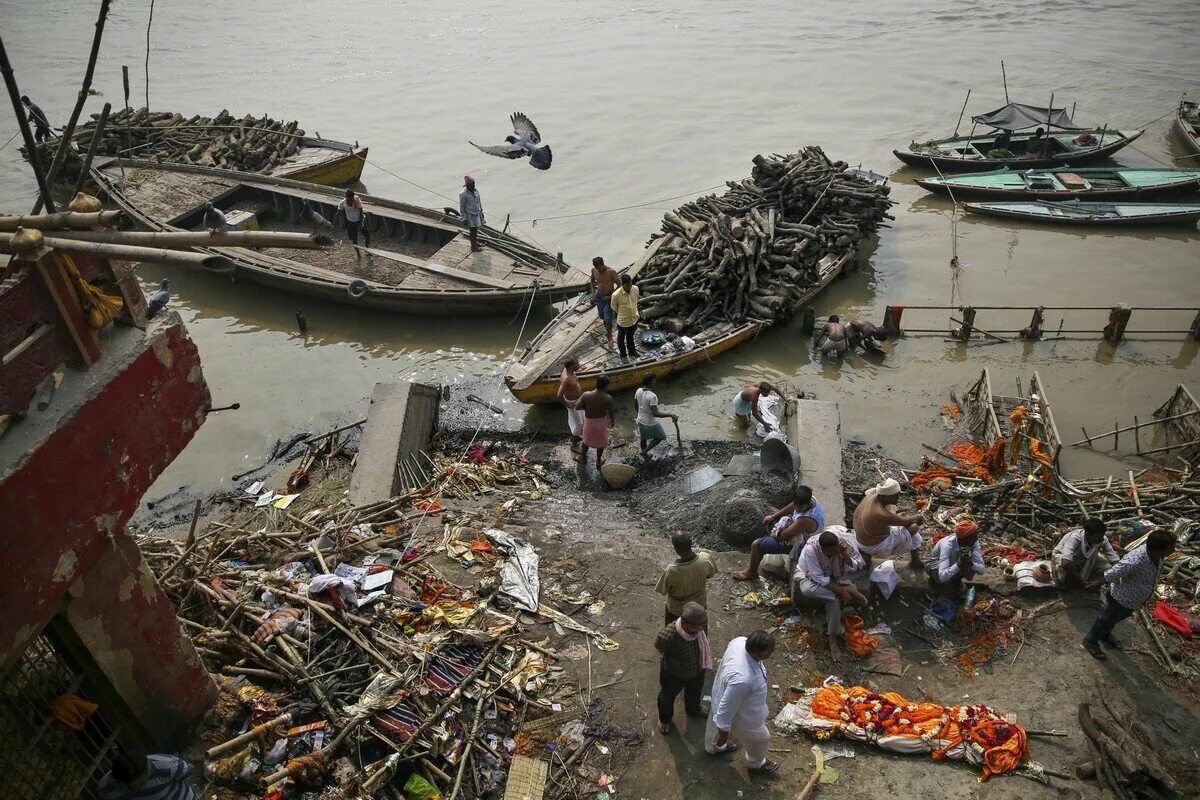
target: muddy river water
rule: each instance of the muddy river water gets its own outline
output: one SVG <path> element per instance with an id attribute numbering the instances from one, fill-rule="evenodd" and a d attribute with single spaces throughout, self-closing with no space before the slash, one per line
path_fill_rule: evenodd
<path id="1" fill-rule="evenodd" d="M 1199 305 L 1200 234 L 1188 226 L 1101 233 L 966 219 L 957 224 L 961 273 L 952 279 L 951 203 L 926 195 L 890 151 L 953 129 L 968 88 L 975 114 L 1005 103 L 999 61 L 1004 59 L 1013 100 L 1076 107 L 1077 121 L 1148 130 L 1118 161 L 1151 167 L 1183 156 L 1166 120 L 1183 91 L 1200 92 L 1195 45 L 1200 23 L 1191 0 L 1065 4 L 1042 0 L 842 3 L 768 0 L 744 6 L 711 0 L 638 4 L 578 0 L 354 2 L 219 2 L 157 4 L 151 37 L 150 104 L 189 115 L 220 110 L 300 120 L 307 131 L 371 146 L 363 183 L 371 193 L 439 207 L 456 194 L 463 173 L 475 175 L 491 222 L 510 214 L 520 232 L 579 265 L 602 253 L 611 264 L 629 264 L 677 197 L 748 175 L 752 156 L 820 143 L 829 155 L 893 176 L 896 221 L 856 271 L 818 298 L 817 313 L 880 318 L 887 304 L 1064 305 Z M 549 312 L 512 320 L 397 317 L 308 300 L 161 266 L 141 272 L 147 284 L 169 275 L 178 308 L 199 346 L 216 405 L 241 402 L 241 410 L 213 415 L 155 488 L 228 486 L 229 476 L 257 463 L 278 437 L 299 429 L 320 431 L 362 414 L 373 382 L 409 377 L 451 383 L 488 378 L 484 395 L 529 424 L 562 425 L 560 410 L 524 407 L 499 386 L 505 359 L 552 317 Z M 898 341 L 881 362 L 820 363 L 794 322 L 663 384 L 659 396 L 682 415 L 685 436 L 732 437 L 728 401 L 746 379 L 784 380 L 841 404 L 844 435 L 879 442 L 902 460 L 919 457 L 921 441 L 940 441 L 936 405 L 988 367 L 999 390 L 1012 394 L 1036 369 L 1048 385 L 1064 439 L 1147 415 L 1181 382 L 1195 382 L 1197 346 L 1180 334 L 1128 341 L 1114 348 L 1096 338 L 962 347 L 937 335 Z M 1 1 L 0 27 L 21 87 L 61 126 L 75 97 L 94 23 L 95 4 L 81 0 Z M 120 66 L 130 64 L 135 105 L 143 104 L 147 0 L 113 4 L 89 110 L 122 103 Z M 552 170 L 483 156 L 465 141 L 498 142 L 516 109 L 529 113 L 555 151 Z M 0 209 L 27 211 L 36 187 L 13 142 L 0 152 Z M 1187 329 L 1192 314 L 1135 314 L 1130 329 Z M 1095 472 L 1113 465 L 1093 453 L 1067 453 L 1068 474 Z M 978 325 L 1019 329 L 1028 319 L 980 312 Z M 1065 327 L 1102 327 L 1103 312 L 1071 317 Z M 946 315 L 917 317 L 904 318 L 913 327 L 946 327 Z M 301 306 L 310 324 L 307 340 L 295 334 L 293 316 Z M 7 112 L 0 127 L 0 143 L 16 130 Z"/>

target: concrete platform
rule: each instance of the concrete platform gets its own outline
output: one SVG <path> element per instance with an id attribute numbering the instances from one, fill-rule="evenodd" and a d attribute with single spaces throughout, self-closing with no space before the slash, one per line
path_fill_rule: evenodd
<path id="1" fill-rule="evenodd" d="M 353 504 L 360 505 L 389 499 L 407 487 L 398 465 L 427 449 L 437 422 L 441 389 L 427 385 L 405 382 L 379 382 L 374 387 L 362 440 L 350 486 L 349 497 Z"/>
<path id="2" fill-rule="evenodd" d="M 842 442 L 840 434 L 840 411 L 836 403 L 828 401 L 794 399 L 788 401 L 786 424 L 788 443 L 799 452 L 800 466 L 796 481 L 812 488 L 815 497 L 826 511 L 826 525 L 846 525 L 842 478 Z"/>

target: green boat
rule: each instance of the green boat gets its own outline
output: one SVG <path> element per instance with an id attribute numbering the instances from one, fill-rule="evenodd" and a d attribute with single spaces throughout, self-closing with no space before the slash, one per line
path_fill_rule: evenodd
<path id="1" fill-rule="evenodd" d="M 1170 193 L 1193 192 L 1200 187 L 1200 169 L 1172 168 L 1094 168 L 1074 169 L 1060 168 L 1017 170 L 1009 169 L 917 179 L 916 183 L 929 191 L 956 197 L 1028 198 L 1059 200 L 1076 198 L 1090 200 L 1138 200 Z"/>
<path id="2" fill-rule="evenodd" d="M 1101 226 L 1184 223 L 1195 223 L 1200 220 L 1200 203 L 1124 203 L 1069 201 L 1034 201 L 994 202 L 964 202 L 963 207 L 971 213 L 1044 222 Z"/>

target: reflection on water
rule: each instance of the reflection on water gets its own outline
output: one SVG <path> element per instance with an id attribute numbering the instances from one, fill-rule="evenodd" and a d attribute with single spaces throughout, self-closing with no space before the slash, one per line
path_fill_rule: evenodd
<path id="1" fill-rule="evenodd" d="M 1200 28 L 1192 0 L 1137 4 L 1100 0 L 1087 8 L 1038 0 L 987 4 L 972 0 L 939 0 L 936 9 L 895 0 L 856 5 L 769 0 L 744 8 L 709 0 L 672 0 L 639 6 L 532 0 L 516 15 L 508 2 L 358 1 L 353 12 L 316 0 L 263 0 L 239 4 L 172 4 L 156 10 L 151 102 L 187 114 L 229 110 L 298 120 L 312 132 L 371 146 L 364 182 L 378 195 L 441 208 L 446 203 L 413 184 L 454 197 L 464 173 L 476 177 L 491 220 L 510 214 L 518 231 L 580 266 L 599 253 L 616 266 L 631 263 L 658 224 L 665 204 L 552 220 L 546 218 L 645 203 L 746 176 L 752 156 L 820 142 L 831 156 L 894 176 L 895 226 L 884 230 L 870 261 L 822 294 L 816 312 L 881 320 L 884 305 L 966 303 L 978 305 L 1179 305 L 1196 302 L 1196 235 L 1164 228 L 1118 234 L 969 220 L 958 225 L 961 274 L 952 282 L 949 200 L 925 195 L 890 151 L 952 130 L 967 88 L 974 89 L 968 114 L 1004 103 L 997 61 L 1005 57 L 1012 99 L 1041 104 L 1052 93 L 1079 103 L 1078 119 L 1135 128 L 1171 111 L 1195 77 L 1194 41 Z M 240 400 L 242 410 L 213 415 L 154 491 L 194 482 L 207 486 L 254 463 L 279 435 L 296 428 L 323 429 L 362 414 L 373 382 L 401 378 L 459 381 L 499 375 L 524 319 L 409 319 L 313 301 L 181 270 L 154 268 L 141 273 L 148 285 L 169 276 L 219 405 Z M 795 321 L 667 382 L 659 395 L 681 413 L 684 436 L 737 435 L 728 417 L 730 399 L 745 380 L 783 380 L 841 404 L 844 434 L 877 440 L 909 460 L 942 439 L 935 407 L 988 366 L 997 385 L 1009 386 L 1038 369 L 1052 391 L 1062 435 L 1149 413 L 1180 381 L 1195 381 L 1195 346 L 1177 341 L 1107 344 L 1069 340 L 965 347 L 933 335 L 888 344 L 886 358 L 820 362 Z M 94 16 L 74 0 L 6 5 L 3 32 L 22 89 L 62 125 L 76 95 Z M 88 111 L 121 99 L 120 64 L 141 63 L 146 5 L 114 3 Z M 555 166 L 545 173 L 481 154 L 465 142 L 486 140 L 517 108 L 530 114 L 555 150 Z M 0 152 L 0 208 L 22 211 L 31 206 L 35 187 L 13 144 Z M 1163 119 L 1117 159 L 1130 166 L 1169 163 L 1183 154 Z M 562 410 L 520 407 L 501 388 L 496 402 L 529 424 L 563 428 Z M 1067 469 L 1107 469 L 1104 458 L 1072 451 Z M 295 310 L 302 307 L 312 330 L 305 340 L 295 332 Z M 534 311 L 522 337 L 527 340 L 550 316 Z M 622 426 L 632 425 L 631 397 L 619 397 Z M 2 117 L 0 143 L 13 133 L 12 119 Z"/>

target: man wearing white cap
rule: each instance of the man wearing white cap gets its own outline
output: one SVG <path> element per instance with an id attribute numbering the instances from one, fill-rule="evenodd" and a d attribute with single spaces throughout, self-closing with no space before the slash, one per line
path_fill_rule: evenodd
<path id="1" fill-rule="evenodd" d="M 910 566 L 917 571 L 923 568 L 919 553 L 923 540 L 919 533 L 914 532 L 923 519 L 919 514 L 901 515 L 896 513 L 895 506 L 901 491 L 899 483 L 893 477 L 868 490 L 854 511 L 853 525 L 856 543 L 870 568 L 872 556 L 886 558 L 906 553 L 910 554 Z"/>

